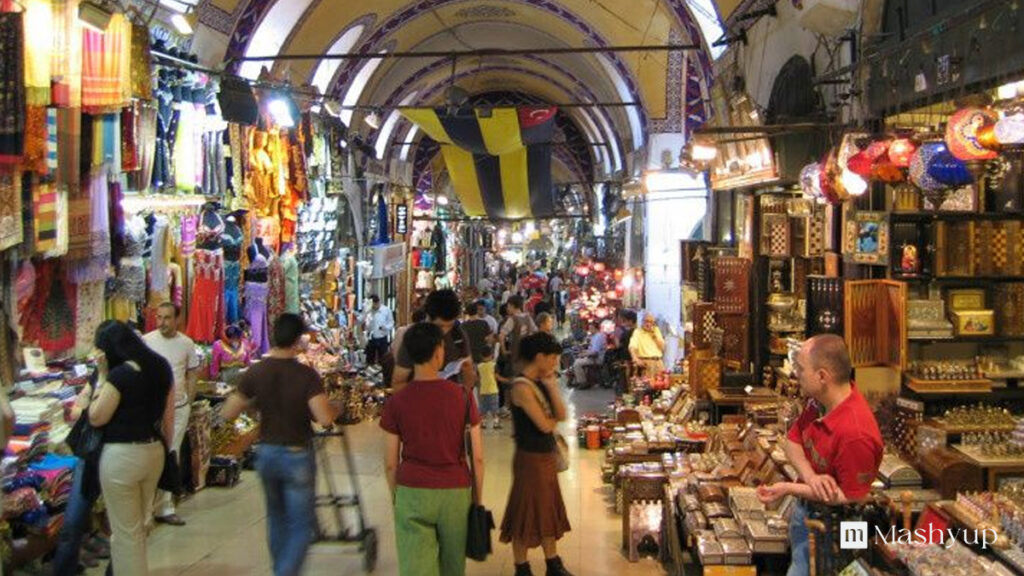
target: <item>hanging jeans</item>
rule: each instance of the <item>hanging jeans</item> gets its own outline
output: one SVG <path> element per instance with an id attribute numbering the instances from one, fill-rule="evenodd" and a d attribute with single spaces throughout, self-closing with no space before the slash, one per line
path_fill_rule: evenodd
<path id="1" fill-rule="evenodd" d="M 314 538 L 316 527 L 315 496 L 316 478 L 316 465 L 313 449 L 280 445 L 262 444 L 256 448 L 255 466 L 263 484 L 268 518 L 268 537 L 274 576 L 296 576 L 300 573 L 308 549 Z"/>

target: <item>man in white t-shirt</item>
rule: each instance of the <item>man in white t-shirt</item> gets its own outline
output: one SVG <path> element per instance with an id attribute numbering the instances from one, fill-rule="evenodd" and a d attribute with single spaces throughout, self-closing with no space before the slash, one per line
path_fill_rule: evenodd
<path id="1" fill-rule="evenodd" d="M 157 315 L 158 329 L 144 335 L 143 339 L 150 348 L 166 359 L 171 366 L 174 378 L 174 387 L 172 391 L 175 397 L 174 434 L 169 440 L 169 449 L 180 457 L 180 450 L 188 425 L 191 409 L 191 403 L 194 397 L 200 362 L 193 340 L 177 330 L 179 315 L 177 307 L 168 301 L 158 306 Z M 183 526 L 186 522 L 176 514 L 174 498 L 171 493 L 158 490 L 154 507 L 155 521 L 175 526 Z"/>

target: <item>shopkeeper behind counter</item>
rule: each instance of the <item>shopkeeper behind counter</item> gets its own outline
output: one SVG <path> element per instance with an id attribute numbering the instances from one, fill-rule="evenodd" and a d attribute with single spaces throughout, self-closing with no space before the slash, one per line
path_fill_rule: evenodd
<path id="1" fill-rule="evenodd" d="M 809 572 L 809 554 L 808 531 L 804 523 L 807 511 L 806 502 L 837 504 L 866 498 L 878 471 L 883 451 L 883 444 L 878 426 L 870 407 L 850 378 L 852 369 L 848 350 L 843 339 L 835 335 L 820 335 L 807 340 L 797 354 L 794 368 L 803 394 L 810 399 L 806 408 L 789 431 L 784 450 L 789 460 L 799 473 L 800 482 L 783 482 L 758 488 L 758 497 L 767 504 L 791 494 L 801 499 L 791 515 L 789 533 L 792 552 L 792 559 L 787 576 L 806 576 Z"/>

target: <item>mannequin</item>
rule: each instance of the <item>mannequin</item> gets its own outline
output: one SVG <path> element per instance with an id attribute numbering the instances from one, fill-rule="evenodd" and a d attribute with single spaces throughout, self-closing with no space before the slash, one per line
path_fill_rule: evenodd
<path id="1" fill-rule="evenodd" d="M 268 312 L 267 308 L 269 289 L 268 281 L 269 277 L 269 264 L 272 256 L 270 251 L 263 245 L 263 239 L 256 237 L 247 249 L 250 265 L 245 272 L 245 300 L 244 315 L 251 328 L 254 353 L 261 356 L 270 349 L 269 336 Z"/>
<path id="2" fill-rule="evenodd" d="M 215 202 L 208 202 L 203 206 L 199 221 L 196 250 L 193 256 L 195 280 L 193 286 L 191 304 L 186 333 L 195 341 L 210 344 L 217 340 L 225 325 L 224 288 L 224 254 L 221 237 L 225 228 L 225 222 L 218 212 L 219 204 Z"/>
<path id="3" fill-rule="evenodd" d="M 227 324 L 231 325 L 236 323 L 241 317 L 241 312 L 239 304 L 239 290 L 241 278 L 241 256 L 244 239 L 244 233 L 239 223 L 239 219 L 245 211 L 237 211 L 227 215 L 224 232 L 221 237 L 224 253 L 225 286 L 224 290 L 225 308 Z"/>

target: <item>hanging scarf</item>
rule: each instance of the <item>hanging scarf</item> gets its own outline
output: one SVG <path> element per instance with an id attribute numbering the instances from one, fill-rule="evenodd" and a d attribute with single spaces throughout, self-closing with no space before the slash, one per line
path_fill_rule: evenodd
<path id="1" fill-rule="evenodd" d="M 123 107 L 130 97 L 130 66 L 131 26 L 128 20 L 121 14 L 114 14 L 106 31 L 102 32 L 83 28 L 82 103 L 82 108 L 89 109 L 106 110 Z"/>
<path id="2" fill-rule="evenodd" d="M 75 321 L 77 302 L 76 292 L 73 285 L 66 281 L 60 260 L 45 260 L 37 265 L 35 288 L 32 295 L 25 304 L 24 312 L 20 320 L 23 331 L 23 341 L 35 344 L 45 351 L 54 353 L 66 351 L 75 346 Z"/>
<path id="3" fill-rule="evenodd" d="M 77 108 L 61 108 L 56 111 L 56 142 L 57 168 L 56 179 L 59 184 L 69 186 L 76 186 L 80 185 L 81 165 L 81 150 L 83 135 L 81 110 Z"/>
<path id="4" fill-rule="evenodd" d="M 58 196 L 56 187 L 49 183 L 36 183 L 33 188 L 34 225 L 35 239 L 35 249 L 37 253 L 44 253 L 56 249 L 59 235 L 58 226 Z"/>
<path id="5" fill-rule="evenodd" d="M 140 166 L 140 153 L 139 142 L 137 138 L 139 127 L 139 103 L 136 102 L 133 106 L 122 109 L 120 123 L 121 137 L 120 141 L 121 145 L 121 162 L 120 167 L 122 172 L 132 172 L 138 170 Z"/>
<path id="6" fill-rule="evenodd" d="M 52 96 L 53 104 L 57 106 L 77 108 L 81 106 L 82 74 L 82 59 L 83 35 L 78 16 L 79 0 L 51 0 L 53 7 L 53 48 L 51 52 Z"/>
<path id="7" fill-rule="evenodd" d="M 51 99 L 52 51 L 54 47 L 54 12 L 50 0 L 20 0 L 24 6 L 25 29 L 31 32 L 25 37 L 25 80 L 27 101 L 30 105 L 41 106 L 49 106 Z"/>
<path id="8" fill-rule="evenodd" d="M 105 165 L 119 168 L 122 164 L 121 127 L 121 114 L 104 114 L 92 117 L 92 145 L 90 166 L 94 168 Z"/>
<path id="9" fill-rule="evenodd" d="M 22 189 L 22 176 L 19 170 L 0 169 L 0 252 L 23 242 Z"/>
<path id="10" fill-rule="evenodd" d="M 26 116 L 26 96 L 24 82 L 24 45 L 23 14 L 18 12 L 0 13 L 0 164 L 16 164 L 21 162 L 23 157 Z"/>
<path id="11" fill-rule="evenodd" d="M 72 200 L 69 218 L 71 231 L 68 253 L 70 278 L 76 283 L 87 283 L 104 281 L 108 276 L 110 256 L 110 235 L 108 202 L 109 196 L 106 166 L 94 170 L 85 189 L 86 193 L 79 195 Z"/>
<path id="12" fill-rule="evenodd" d="M 23 166 L 25 170 L 34 172 L 42 176 L 46 176 L 48 171 L 47 166 L 47 108 L 35 105 L 27 105 L 26 110 L 26 123 Z"/>
<path id="13" fill-rule="evenodd" d="M 131 28 L 130 67 L 130 78 L 131 96 L 136 99 L 149 100 L 153 98 L 152 79 L 152 66 L 149 31 L 145 25 L 133 24 Z"/>

